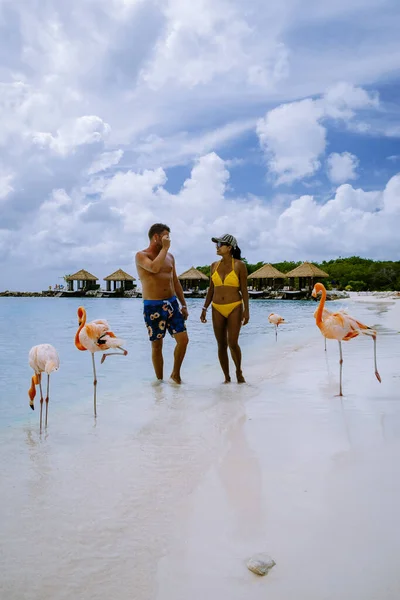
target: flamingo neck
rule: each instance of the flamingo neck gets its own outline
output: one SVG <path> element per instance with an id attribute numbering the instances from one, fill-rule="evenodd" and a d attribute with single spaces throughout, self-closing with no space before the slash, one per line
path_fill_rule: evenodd
<path id="1" fill-rule="evenodd" d="M 86 311 L 82 308 L 83 313 L 83 317 L 82 318 L 81 323 L 76 333 L 75 338 L 75 345 L 78 350 L 84 351 L 88 350 L 81 344 L 79 337 L 81 331 L 85 325 L 86 323 Z"/>
<path id="2" fill-rule="evenodd" d="M 316 316 L 316 325 L 319 327 L 322 323 L 322 317 L 325 303 L 326 299 L 326 292 L 325 288 L 322 288 L 321 293 L 322 291 L 321 298 L 317 311 Z"/>
<path id="3" fill-rule="evenodd" d="M 31 385 L 28 391 L 28 393 L 30 400 L 30 404 L 33 405 L 33 402 L 36 395 L 36 389 L 35 385 L 38 383 L 37 380 L 36 375 L 33 375 L 31 379 Z"/>

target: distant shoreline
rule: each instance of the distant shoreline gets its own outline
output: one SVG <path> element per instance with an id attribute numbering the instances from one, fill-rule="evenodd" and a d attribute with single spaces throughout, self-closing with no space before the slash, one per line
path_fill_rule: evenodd
<path id="1" fill-rule="evenodd" d="M 0 293 L 0 297 L 12 298 L 108 298 L 139 299 L 143 298 L 141 292 L 130 290 L 123 293 L 117 293 L 100 290 L 84 292 L 75 291 L 71 292 L 56 290 L 50 290 L 39 292 L 31 292 L 11 291 L 7 290 Z M 298 300 L 312 300 L 311 295 L 296 291 L 268 294 L 267 292 L 262 295 L 259 291 L 253 294 L 250 289 L 249 294 L 251 300 Z M 350 299 L 349 292 L 334 290 L 327 293 L 327 300 L 339 300 Z M 204 299 L 205 295 L 204 291 L 199 293 L 195 292 L 189 293 L 185 293 L 185 298 L 192 299 Z M 374 294 L 396 295 L 397 292 L 374 292 Z M 367 296 L 372 300 L 376 297 Z"/>

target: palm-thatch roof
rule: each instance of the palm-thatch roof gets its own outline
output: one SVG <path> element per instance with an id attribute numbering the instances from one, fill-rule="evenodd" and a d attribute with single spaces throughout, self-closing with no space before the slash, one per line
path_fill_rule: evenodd
<path id="1" fill-rule="evenodd" d="M 281 272 L 270 264 L 266 264 L 248 276 L 248 279 L 275 279 L 279 278 L 283 279 L 287 277 L 285 274 Z"/>
<path id="2" fill-rule="evenodd" d="M 99 279 L 98 278 L 87 271 L 83 269 L 82 269 L 74 274 L 73 274 L 66 277 L 66 281 L 80 280 L 87 281 L 96 281 Z"/>
<path id="3" fill-rule="evenodd" d="M 288 278 L 304 277 L 315 278 L 322 278 L 329 277 L 329 274 L 328 274 L 312 263 L 306 261 L 285 275 Z"/>
<path id="4" fill-rule="evenodd" d="M 104 278 L 104 281 L 135 281 L 136 279 L 121 269 L 118 269 L 118 270 L 108 276 Z"/>
<path id="5" fill-rule="evenodd" d="M 192 266 L 192 267 L 180 275 L 179 274 L 178 279 L 183 280 L 204 280 L 208 281 L 209 277 L 197 269 Z"/>

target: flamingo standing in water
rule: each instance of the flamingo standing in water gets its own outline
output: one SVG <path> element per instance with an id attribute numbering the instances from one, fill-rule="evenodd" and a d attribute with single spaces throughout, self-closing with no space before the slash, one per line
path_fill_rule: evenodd
<path id="1" fill-rule="evenodd" d="M 58 354 L 55 348 L 49 344 L 41 344 L 32 347 L 29 353 L 29 366 L 33 369 L 35 374 L 32 376 L 31 385 L 28 392 L 30 400 L 29 404 L 32 410 L 34 410 L 34 399 L 36 395 L 36 385 L 39 385 L 41 398 L 40 399 L 40 432 L 42 432 L 42 420 L 43 396 L 41 382 L 41 377 L 42 373 L 47 373 L 47 389 L 45 401 L 46 402 L 45 425 L 47 429 L 49 396 L 49 388 L 50 374 L 59 369 L 60 362 Z"/>
<path id="2" fill-rule="evenodd" d="M 110 330 L 109 324 L 106 320 L 98 319 L 86 324 L 86 311 L 83 307 L 79 307 L 77 312 L 78 316 L 78 321 L 79 327 L 75 336 L 75 345 L 77 349 L 83 351 L 88 350 L 92 355 L 92 362 L 94 379 L 93 383 L 94 387 L 94 415 L 97 416 L 96 401 L 96 390 L 97 382 L 94 353 L 97 352 L 103 352 L 110 349 L 119 349 L 123 352 L 111 352 L 103 355 L 101 361 L 101 365 L 108 355 L 127 355 L 128 351 L 121 347 L 124 341 L 116 337 L 114 333 Z"/>
<path id="3" fill-rule="evenodd" d="M 279 324 L 284 323 L 286 322 L 284 318 L 279 315 L 275 313 L 271 313 L 268 317 L 268 321 L 273 324 L 275 325 L 275 330 L 276 342 L 277 340 L 277 336 L 278 328 Z"/>
<path id="4" fill-rule="evenodd" d="M 342 311 L 326 314 L 324 316 L 324 306 L 326 299 L 326 289 L 322 283 L 317 283 L 314 287 L 311 295 L 315 298 L 320 291 L 322 294 L 319 306 L 315 313 L 316 323 L 324 337 L 330 339 L 335 339 L 339 342 L 340 360 L 340 387 L 339 396 L 343 396 L 342 389 L 342 368 L 343 360 L 341 342 L 349 340 L 361 334 L 368 335 L 373 338 L 374 348 L 374 358 L 375 374 L 379 382 L 381 382 L 381 378 L 377 368 L 376 353 L 376 330 L 358 321 L 353 317 Z"/>

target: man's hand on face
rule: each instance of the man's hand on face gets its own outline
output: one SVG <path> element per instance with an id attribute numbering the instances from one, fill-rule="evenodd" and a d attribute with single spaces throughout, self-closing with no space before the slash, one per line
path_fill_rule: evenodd
<path id="1" fill-rule="evenodd" d="M 168 233 L 161 238 L 161 240 L 163 249 L 164 249 L 168 250 L 170 247 L 171 241 Z"/>

